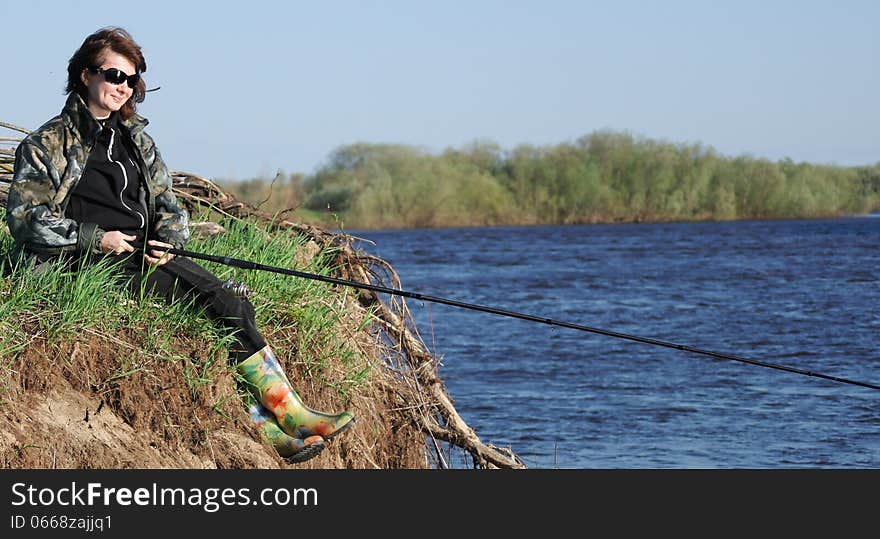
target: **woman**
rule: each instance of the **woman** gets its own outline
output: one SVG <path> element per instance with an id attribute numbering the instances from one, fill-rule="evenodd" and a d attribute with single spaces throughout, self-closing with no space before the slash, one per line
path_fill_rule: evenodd
<path id="1" fill-rule="evenodd" d="M 188 216 L 173 194 L 171 177 L 152 138 L 144 130 L 147 120 L 136 114 L 136 105 L 144 100 L 146 87 L 141 75 L 147 68 L 140 46 L 122 28 L 108 27 L 89 35 L 68 62 L 67 101 L 61 113 L 25 138 L 16 149 L 14 175 L 7 202 L 7 221 L 15 243 L 13 256 L 21 260 L 40 262 L 58 258 L 91 261 L 107 256 L 113 257 L 134 291 L 145 287 L 171 301 L 193 297 L 212 319 L 233 331 L 238 343 L 230 350 L 230 358 L 256 398 L 249 408 L 252 417 L 279 453 L 293 462 L 301 462 L 320 454 L 329 439 L 351 426 L 354 416 L 348 411 L 335 415 L 318 412 L 305 406 L 290 385 L 273 352 L 257 329 L 252 303 L 225 290 L 216 276 L 188 258 L 175 258 L 161 248 L 183 248 L 189 237 Z"/>

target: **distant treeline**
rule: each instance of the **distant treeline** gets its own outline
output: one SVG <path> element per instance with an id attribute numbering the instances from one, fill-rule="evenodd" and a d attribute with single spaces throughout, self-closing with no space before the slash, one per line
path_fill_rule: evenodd
<path id="1" fill-rule="evenodd" d="M 776 162 L 749 156 L 728 157 L 700 144 L 676 144 L 640 138 L 625 132 L 597 131 L 570 143 L 541 147 L 523 144 L 508 152 L 492 142 L 478 142 L 435 155 L 412 146 L 385 144 L 354 144 L 338 148 L 314 175 L 293 174 L 273 180 L 258 179 L 225 184 L 233 193 L 267 211 L 293 210 L 289 217 L 320 225 L 342 225 L 346 228 L 392 228 L 659 221 L 814 218 L 866 213 L 880 209 L 880 162 L 872 166 L 854 167 L 797 163 L 787 159 Z"/>

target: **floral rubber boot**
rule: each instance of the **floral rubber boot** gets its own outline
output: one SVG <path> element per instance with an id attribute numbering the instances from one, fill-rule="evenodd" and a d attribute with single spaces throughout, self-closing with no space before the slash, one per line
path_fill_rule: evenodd
<path id="1" fill-rule="evenodd" d="M 259 428 L 264 437 L 274 448 L 279 455 L 292 463 L 299 463 L 310 459 L 321 453 L 326 445 L 325 440 L 318 434 L 305 439 L 294 438 L 288 435 L 280 428 L 274 415 L 258 402 L 249 392 L 247 398 L 247 410 L 251 419 Z"/>
<path id="2" fill-rule="evenodd" d="M 235 366 L 238 372 L 247 384 L 249 389 L 260 403 L 275 416 L 278 425 L 284 433 L 293 438 L 304 441 L 316 435 L 329 440 L 351 426 L 355 417 L 349 410 L 338 414 L 330 414 L 314 410 L 306 406 L 292 387 L 270 347 L 266 346 Z"/>

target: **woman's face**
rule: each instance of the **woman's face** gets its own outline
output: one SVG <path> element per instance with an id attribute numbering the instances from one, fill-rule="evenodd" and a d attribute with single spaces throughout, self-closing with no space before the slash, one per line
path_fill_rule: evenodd
<path id="1" fill-rule="evenodd" d="M 96 73 L 86 69 L 81 76 L 84 83 L 88 90 L 88 107 L 97 120 L 108 117 L 111 113 L 119 110 L 132 95 L 133 91 L 124 80 L 120 85 L 108 82 L 102 72 Z M 103 62 L 97 66 L 103 70 L 118 69 L 127 75 L 132 75 L 136 73 L 135 65 L 125 57 L 108 49 L 103 56 Z"/>

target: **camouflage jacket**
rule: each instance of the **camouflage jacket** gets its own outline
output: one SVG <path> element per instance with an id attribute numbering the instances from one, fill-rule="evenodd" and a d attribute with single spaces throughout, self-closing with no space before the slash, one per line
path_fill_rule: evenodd
<path id="1" fill-rule="evenodd" d="M 6 219 L 19 256 L 25 252 L 53 255 L 65 253 L 77 255 L 101 254 L 100 241 L 104 233 L 95 223 L 77 222 L 65 217 L 65 211 L 70 195 L 80 180 L 91 150 L 102 128 L 79 95 L 71 93 L 61 113 L 27 136 L 16 148 L 13 180 L 8 193 Z M 172 178 L 153 140 L 144 130 L 148 120 L 136 114 L 120 123 L 131 135 L 139 168 L 146 182 L 142 182 L 148 214 L 148 239 L 158 239 L 182 249 L 189 237 L 188 214 L 180 205 L 172 191 Z"/>

